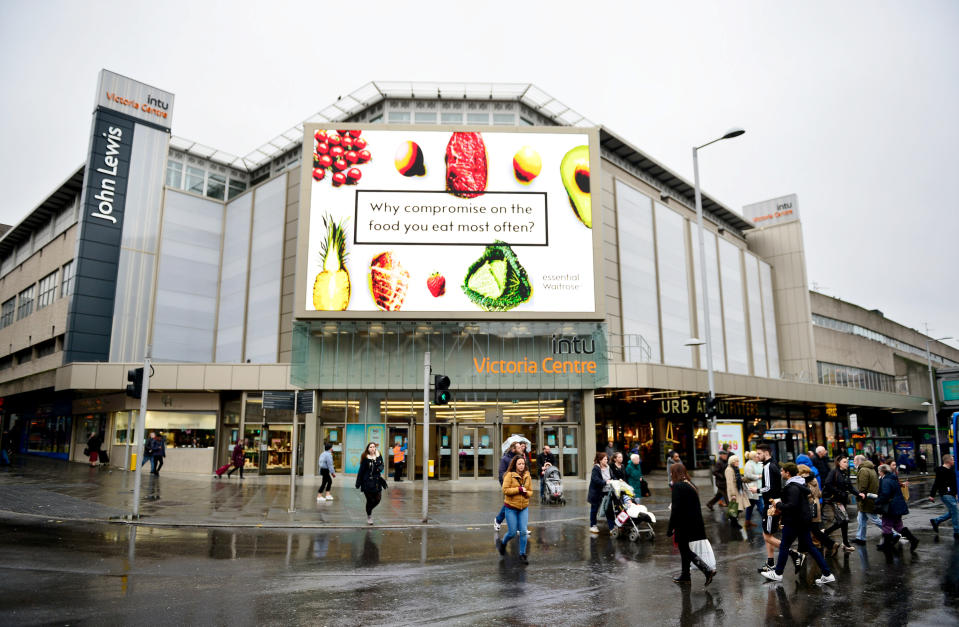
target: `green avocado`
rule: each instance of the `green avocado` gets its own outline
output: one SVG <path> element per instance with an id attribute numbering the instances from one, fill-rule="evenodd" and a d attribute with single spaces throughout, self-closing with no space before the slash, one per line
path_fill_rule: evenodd
<path id="1" fill-rule="evenodd" d="M 592 224 L 590 186 L 589 146 L 582 145 L 573 148 L 565 155 L 560 164 L 560 171 L 561 179 L 567 192 L 573 210 L 577 217 L 586 227 L 591 228 Z"/>

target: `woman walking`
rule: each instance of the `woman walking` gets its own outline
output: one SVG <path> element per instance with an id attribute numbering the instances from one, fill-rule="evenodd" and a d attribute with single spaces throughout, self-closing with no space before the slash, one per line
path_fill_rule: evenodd
<path id="1" fill-rule="evenodd" d="M 746 527 L 756 526 L 751 520 L 753 511 L 759 504 L 763 467 L 759 459 L 758 451 L 750 451 L 745 454 L 747 460 L 744 465 L 744 482 L 749 500 L 745 515 Z"/>
<path id="2" fill-rule="evenodd" d="M 841 532 L 843 550 L 851 553 L 854 549 L 851 545 L 848 538 L 849 516 L 846 510 L 849 494 L 857 494 L 856 490 L 852 485 L 847 476 L 848 460 L 847 456 L 841 456 L 836 459 L 833 468 L 826 478 L 822 490 L 822 494 L 824 502 L 823 513 L 830 513 L 832 524 L 823 531 L 827 535 L 839 528 Z"/>
<path id="3" fill-rule="evenodd" d="M 243 479 L 243 471 L 245 464 L 244 448 L 242 439 L 238 439 L 233 448 L 231 455 L 231 463 L 232 467 L 227 474 L 229 479 L 235 471 L 239 468 L 240 479 Z"/>
<path id="4" fill-rule="evenodd" d="M 639 502 L 642 495 L 642 470 L 640 464 L 640 456 L 634 453 L 630 456 L 630 460 L 625 469 L 626 479 L 634 493 L 634 501 Z"/>
<path id="5" fill-rule="evenodd" d="M 527 539 L 528 507 L 532 488 L 531 476 L 528 470 L 525 456 L 516 456 L 511 462 L 504 476 L 502 487 L 506 512 L 506 519 L 509 531 L 503 539 L 496 538 L 496 547 L 501 555 L 505 555 L 507 543 L 515 536 L 519 536 L 519 556 L 523 564 L 528 564 L 528 558 L 526 553 Z"/>
<path id="6" fill-rule="evenodd" d="M 367 523 L 372 526 L 373 522 L 372 511 L 380 503 L 383 487 L 387 484 L 381 475 L 384 469 L 384 462 L 382 456 L 377 449 L 376 443 L 370 442 L 362 456 L 360 468 L 356 480 L 356 488 L 361 490 L 366 498 Z"/>
<path id="7" fill-rule="evenodd" d="M 910 541 L 910 551 L 915 552 L 920 540 L 914 536 L 908 528 L 903 526 L 902 517 L 909 513 L 908 505 L 903 497 L 898 478 L 886 463 L 879 466 L 880 485 L 878 497 L 875 502 L 876 510 L 881 512 L 883 541 L 878 547 L 881 551 L 890 549 L 895 545 L 893 532 L 897 532 Z"/>
<path id="8" fill-rule="evenodd" d="M 672 579 L 677 583 L 687 583 L 691 582 L 690 563 L 695 564 L 705 575 L 705 585 L 708 586 L 716 575 L 716 570 L 711 568 L 698 556 L 692 552 L 688 543 L 699 540 L 706 540 L 706 536 L 699 497 L 697 488 L 691 482 L 685 467 L 682 463 L 674 463 L 670 469 L 672 489 L 671 512 L 667 532 L 667 536 L 673 536 L 680 552 L 682 568 L 681 574 Z"/>
<path id="9" fill-rule="evenodd" d="M 727 466 L 724 472 L 726 481 L 727 491 L 726 495 L 728 504 L 727 511 L 731 526 L 735 528 L 739 528 L 738 517 L 739 511 L 745 511 L 749 506 L 749 500 L 739 467 L 739 457 L 735 455 L 730 455 L 727 462 Z"/>
<path id="10" fill-rule="evenodd" d="M 333 500 L 330 490 L 332 485 L 332 478 L 335 477 L 333 458 L 331 452 L 332 444 L 327 442 L 324 446 L 324 451 L 320 456 L 318 462 L 318 468 L 322 479 L 317 496 L 317 500 Z"/>
<path id="11" fill-rule="evenodd" d="M 96 433 L 89 438 L 87 444 L 87 453 L 89 457 L 89 462 L 91 467 L 95 467 L 99 465 L 100 450 L 104 441 L 104 432 L 100 432 Z"/>
<path id="12" fill-rule="evenodd" d="M 610 470 L 611 478 L 616 480 L 627 481 L 626 470 L 623 461 L 623 454 L 620 452 L 615 452 L 612 456 L 609 466 Z"/>
<path id="13" fill-rule="evenodd" d="M 821 493 L 818 481 L 814 475 L 811 467 L 800 463 L 797 467 L 799 477 L 803 479 L 810 491 L 809 502 L 810 507 L 815 509 L 815 513 L 810 522 L 810 532 L 813 538 L 820 543 L 823 555 L 835 556 L 839 549 L 839 544 L 835 542 L 824 533 L 822 526 L 822 516 L 820 505 Z"/>
<path id="14" fill-rule="evenodd" d="M 597 513 L 604 498 L 604 493 L 608 491 L 608 484 L 611 479 L 611 474 L 606 453 L 602 452 L 597 452 L 595 457 L 588 490 L 587 500 L 590 505 L 590 526 L 589 531 L 594 534 L 598 534 L 597 519 Z M 607 509 L 606 516 L 609 529 L 613 529 L 614 524 L 610 513 Z"/>

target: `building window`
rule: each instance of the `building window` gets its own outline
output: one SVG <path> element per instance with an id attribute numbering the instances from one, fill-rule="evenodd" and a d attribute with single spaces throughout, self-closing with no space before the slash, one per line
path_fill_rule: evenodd
<path id="1" fill-rule="evenodd" d="M 463 120 L 463 114 L 458 112 L 452 113 L 443 112 L 441 115 L 441 122 L 444 124 L 462 124 Z"/>
<path id="2" fill-rule="evenodd" d="M 417 112 L 415 115 L 415 123 L 420 124 L 436 124 L 436 112 Z"/>
<path id="3" fill-rule="evenodd" d="M 187 166 L 186 177 L 186 190 L 190 192 L 202 195 L 204 192 L 204 186 L 205 170 L 191 166 Z"/>
<path id="4" fill-rule="evenodd" d="M 182 184 L 183 164 L 176 161 L 169 160 L 167 164 L 166 179 L 166 185 L 176 189 L 182 189 Z"/>
<path id="5" fill-rule="evenodd" d="M 55 271 L 40 280 L 37 307 L 38 310 L 43 308 L 53 303 L 56 295 L 56 285 L 57 271 Z"/>
<path id="6" fill-rule="evenodd" d="M 410 123 L 410 112 L 395 111 L 391 111 L 388 115 L 388 123 Z"/>
<path id="7" fill-rule="evenodd" d="M 228 200 L 233 198 L 238 195 L 244 192 L 247 188 L 246 182 L 232 178 L 230 178 L 229 183 L 229 189 Z"/>
<path id="8" fill-rule="evenodd" d="M 489 113 L 467 113 L 467 122 L 470 124 L 474 124 L 489 125 Z"/>
<path id="9" fill-rule="evenodd" d="M 226 177 L 218 174 L 210 173 L 206 193 L 207 196 L 218 200 L 224 200 L 226 189 Z"/>
<path id="10" fill-rule="evenodd" d="M 18 294 L 19 303 L 17 310 L 17 321 L 30 315 L 33 311 L 34 301 L 35 285 L 32 285 Z"/>
<path id="11" fill-rule="evenodd" d="M 36 345 L 36 355 L 37 359 L 54 354 L 56 351 L 56 339 L 54 338 Z"/>
<path id="12" fill-rule="evenodd" d="M 817 362 L 818 376 L 819 383 L 866 390 L 881 391 L 903 394 L 908 394 L 908 386 L 903 392 L 903 387 L 895 376 L 864 369 L 825 362 Z"/>
<path id="13" fill-rule="evenodd" d="M 0 328 L 5 328 L 13 323 L 16 303 L 16 299 L 15 297 L 8 300 L 2 304 L 2 310 L 0 310 Z"/>
<path id="14" fill-rule="evenodd" d="M 74 273 L 75 269 L 74 262 L 70 261 L 62 266 L 61 279 L 61 298 L 70 295 L 73 291 Z"/>
<path id="15" fill-rule="evenodd" d="M 15 360 L 17 365 L 30 362 L 33 357 L 32 352 L 32 348 L 28 348 L 20 351 L 15 354 Z"/>
<path id="16" fill-rule="evenodd" d="M 493 113 L 493 121 L 494 125 L 516 125 L 516 118 L 515 114 L 510 113 L 506 114 L 500 113 Z"/>

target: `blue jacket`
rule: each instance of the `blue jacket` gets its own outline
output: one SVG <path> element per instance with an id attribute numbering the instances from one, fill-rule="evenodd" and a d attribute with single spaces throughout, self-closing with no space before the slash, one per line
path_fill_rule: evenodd
<path id="1" fill-rule="evenodd" d="M 804 455 L 805 454 L 797 456 L 795 463 L 798 465 L 803 464 L 810 467 L 811 472 L 818 482 L 821 487 L 823 484 L 823 477 L 821 477 L 819 469 L 817 468 L 809 457 L 810 456 Z"/>
<path id="2" fill-rule="evenodd" d="M 890 473 L 884 476 L 880 480 L 880 485 L 878 497 L 875 502 L 876 509 L 886 515 L 903 516 L 909 513 L 908 506 L 902 494 L 898 478 L 895 474 Z"/>

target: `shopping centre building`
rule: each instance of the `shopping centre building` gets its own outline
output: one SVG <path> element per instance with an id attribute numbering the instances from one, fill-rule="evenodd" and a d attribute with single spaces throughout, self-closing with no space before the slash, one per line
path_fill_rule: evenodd
<path id="1" fill-rule="evenodd" d="M 428 459 L 438 480 L 494 476 L 504 439 L 521 433 L 538 449 L 549 444 L 566 475 L 586 476 L 596 449 L 640 446 L 646 468 L 661 466 L 670 448 L 698 468 L 711 456 L 703 398 L 708 386 L 703 338 L 709 324 L 721 438 L 738 449 L 768 438 L 786 456 L 820 443 L 832 450 L 933 451 L 925 336 L 870 311 L 809 290 L 798 200 L 789 195 L 736 210 L 703 195 L 709 321 L 705 321 L 693 186 L 616 133 L 577 114 L 530 84 L 369 83 L 241 158 L 173 135 L 173 94 L 103 71 L 97 89 L 89 158 L 0 239 L 0 398 L 7 440 L 20 452 L 83 462 L 86 439 L 101 430 L 114 465 L 125 467 L 139 400 L 126 396 L 127 370 L 153 359 L 146 427 L 167 439 L 167 470 L 207 474 L 229 459 L 230 445 L 243 435 L 251 471 L 289 473 L 295 453 L 300 473 L 314 475 L 318 451 L 331 442 L 338 469 L 351 473 L 366 442 L 409 442 L 407 474 L 420 476 Z M 429 408 L 429 448 L 424 456 L 424 356 L 428 351 L 434 373 L 450 376 L 454 401 Z M 263 394 L 297 390 L 315 400 L 307 413 L 266 407 Z M 959 365 L 959 350 L 932 341 L 929 359 L 934 368 Z"/>

